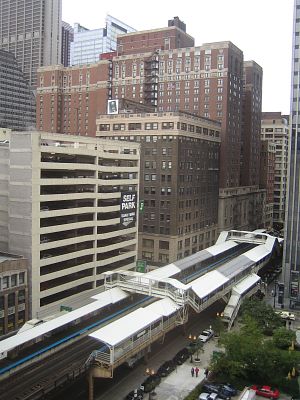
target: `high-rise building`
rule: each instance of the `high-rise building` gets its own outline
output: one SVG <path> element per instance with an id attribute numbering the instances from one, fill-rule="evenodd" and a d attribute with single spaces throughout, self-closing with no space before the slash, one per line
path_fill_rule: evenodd
<path id="1" fill-rule="evenodd" d="M 245 61 L 243 65 L 244 67 L 244 83 L 242 101 L 242 117 L 241 154 L 241 186 L 250 186 L 259 185 L 260 181 L 260 156 L 261 122 L 262 92 L 262 84 L 263 72 L 261 67 L 255 61 Z"/>
<path id="2" fill-rule="evenodd" d="M 260 187 L 266 189 L 265 226 L 269 229 L 273 228 L 273 219 L 274 197 L 274 186 L 275 164 L 275 159 L 276 147 L 275 143 L 269 140 L 262 140 L 261 143 L 260 166 Z"/>
<path id="3" fill-rule="evenodd" d="M 100 115 L 97 121 L 97 136 L 122 143 L 138 142 L 141 146 L 141 168 L 140 197 L 144 202 L 144 212 L 140 214 L 139 235 L 139 258 L 146 260 L 153 265 L 163 265 L 185 257 L 213 244 L 217 238 L 219 175 L 220 123 L 209 119 L 182 112 L 144 113 L 130 113 L 126 112 L 112 115 Z"/>
<path id="4" fill-rule="evenodd" d="M 35 117 L 36 101 L 34 96 L 23 73 L 18 66 L 14 55 L 6 51 L 0 49 L 0 127 L 20 131 L 28 129 L 34 129 L 36 122 Z"/>
<path id="5" fill-rule="evenodd" d="M 71 44 L 71 65 L 78 65 L 98 62 L 100 54 L 116 51 L 117 47 L 117 35 L 124 34 L 130 32 L 135 32 L 135 29 L 109 15 L 107 15 L 104 28 L 90 30 L 77 23 L 74 24 L 74 40 Z"/>
<path id="6" fill-rule="evenodd" d="M 299 239 L 300 233 L 300 214 L 299 210 L 300 198 L 299 170 L 300 156 L 299 152 L 300 144 L 300 87 L 299 83 L 300 69 L 300 65 L 299 61 L 300 55 L 300 0 L 294 0 L 294 7 L 293 32 L 292 65 L 291 106 L 290 136 L 289 155 L 288 178 L 287 203 L 285 225 L 284 255 L 283 260 L 285 291 L 285 296 L 289 301 L 291 306 L 300 306 L 300 243 Z"/>
<path id="7" fill-rule="evenodd" d="M 274 181 L 273 204 L 274 202 L 273 211 L 273 227 L 279 231 L 283 228 L 285 219 L 285 212 L 287 192 L 287 181 L 288 159 L 289 129 L 289 117 L 281 114 L 280 112 L 262 112 L 261 135 L 261 139 L 274 143 L 276 151 L 274 170 Z"/>
<path id="8" fill-rule="evenodd" d="M 62 22 L 62 26 L 61 47 L 61 64 L 66 67 L 70 66 L 70 62 L 71 44 L 73 42 L 74 38 L 74 29 L 67 23 L 63 21 Z"/>
<path id="9" fill-rule="evenodd" d="M 137 257 L 137 229 L 138 217 L 136 213 L 137 196 L 139 185 L 139 172 L 140 146 L 136 143 L 106 141 L 101 139 L 37 132 L 27 132 L 17 133 L 11 132 L 9 142 L 0 145 L 0 158 L 5 174 L 0 175 L 0 233 L 0 249 L 10 253 L 24 255 L 29 261 L 28 279 L 31 309 L 30 316 L 34 318 L 59 311 L 61 306 L 75 307 L 98 290 L 103 283 L 103 272 L 119 268 L 134 268 Z"/>
<path id="10" fill-rule="evenodd" d="M 45 65 L 55 65 L 60 63 L 61 59 L 61 14 L 62 0 L 0 0 L 0 48 L 8 51 L 14 54 L 18 64 L 28 81 L 30 88 L 35 89 L 37 85 L 36 79 L 37 67 Z"/>

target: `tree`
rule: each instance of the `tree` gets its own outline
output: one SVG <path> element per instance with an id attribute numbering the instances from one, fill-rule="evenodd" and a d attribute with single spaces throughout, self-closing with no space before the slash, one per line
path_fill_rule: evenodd
<path id="1" fill-rule="evenodd" d="M 257 323 L 258 327 L 260 327 L 264 333 L 272 335 L 273 331 L 278 328 L 282 326 L 282 320 L 279 315 L 275 313 L 274 309 L 269 305 L 257 299 L 246 299 L 242 305 L 241 308 L 242 319 L 244 320 L 247 316 L 253 318 Z"/>
<path id="2" fill-rule="evenodd" d="M 291 345 L 293 340 L 295 343 L 296 337 L 296 336 L 295 332 L 291 330 L 287 330 L 286 328 L 282 327 L 277 329 L 276 329 L 273 334 L 273 341 L 275 346 L 281 349 L 288 349 Z"/>

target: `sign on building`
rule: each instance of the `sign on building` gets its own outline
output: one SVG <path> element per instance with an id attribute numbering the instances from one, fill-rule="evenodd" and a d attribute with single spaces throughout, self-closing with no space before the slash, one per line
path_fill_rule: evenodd
<path id="1" fill-rule="evenodd" d="M 118 114 L 119 106 L 119 101 L 117 100 L 108 100 L 107 109 L 107 114 Z"/>
<path id="2" fill-rule="evenodd" d="M 124 226 L 128 227 L 128 225 L 133 224 L 136 222 L 137 204 L 137 192 L 121 192 L 120 214 L 120 224 Z"/>
<path id="3" fill-rule="evenodd" d="M 147 272 L 147 261 L 145 260 L 137 260 L 136 263 L 136 272 L 140 272 L 143 273 Z"/>

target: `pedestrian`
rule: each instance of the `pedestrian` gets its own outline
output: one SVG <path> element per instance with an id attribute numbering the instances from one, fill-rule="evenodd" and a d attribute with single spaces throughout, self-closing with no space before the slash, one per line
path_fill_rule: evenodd
<path id="1" fill-rule="evenodd" d="M 207 367 L 204 372 L 204 374 L 207 380 L 209 372 L 208 368 Z"/>
<path id="2" fill-rule="evenodd" d="M 192 367 L 191 370 L 191 376 L 194 377 L 194 373 L 195 373 L 194 367 Z"/>
<path id="3" fill-rule="evenodd" d="M 198 377 L 199 369 L 197 366 L 195 369 L 195 371 L 196 379 Z"/>

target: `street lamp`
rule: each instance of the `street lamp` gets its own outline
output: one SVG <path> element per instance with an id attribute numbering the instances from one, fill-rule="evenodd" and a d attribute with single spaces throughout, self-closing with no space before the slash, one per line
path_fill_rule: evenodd
<path id="1" fill-rule="evenodd" d="M 188 337 L 188 338 L 190 341 L 191 354 L 190 355 L 190 362 L 193 363 L 193 359 L 192 346 L 193 348 L 196 342 L 197 338 L 197 336 L 196 335 L 192 335 L 191 332 Z"/>
<path id="2" fill-rule="evenodd" d="M 146 371 L 145 372 L 147 376 L 151 376 L 155 375 L 155 371 L 154 369 L 146 368 Z M 153 398 L 156 394 L 154 390 L 154 387 L 149 393 L 149 400 Z"/>

